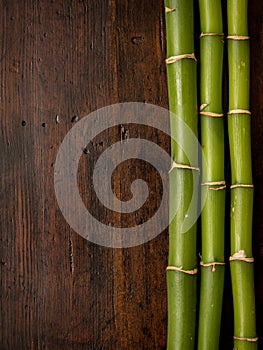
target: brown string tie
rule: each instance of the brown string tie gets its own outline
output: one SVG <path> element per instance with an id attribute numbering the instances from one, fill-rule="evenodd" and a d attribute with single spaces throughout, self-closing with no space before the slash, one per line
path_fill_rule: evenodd
<path id="1" fill-rule="evenodd" d="M 228 115 L 239 114 L 244 114 L 251 115 L 251 112 L 249 110 L 239 109 L 234 109 L 236 110 L 231 110 L 227 113 Z"/>
<path id="2" fill-rule="evenodd" d="M 197 274 L 198 270 L 199 269 L 195 268 L 192 270 L 185 270 L 181 267 L 171 266 L 169 266 L 165 269 L 168 271 L 176 271 L 191 275 L 193 275 Z"/>
<path id="3" fill-rule="evenodd" d="M 251 38 L 248 36 L 232 35 L 227 36 L 227 39 L 230 40 L 234 40 L 243 41 L 248 40 Z"/>
<path id="4" fill-rule="evenodd" d="M 252 184 L 234 184 L 230 186 L 230 189 L 241 188 L 254 188 L 254 185 Z"/>
<path id="5" fill-rule="evenodd" d="M 216 271 L 216 265 L 221 265 L 221 266 L 225 265 L 225 262 L 221 262 L 215 261 L 216 262 L 205 263 L 202 261 L 200 261 L 200 265 L 204 267 L 207 267 L 212 266 L 212 267 L 211 271 L 214 272 Z"/>
<path id="6" fill-rule="evenodd" d="M 250 338 L 244 337 L 240 337 L 234 336 L 233 338 L 234 340 L 243 341 L 252 342 L 256 342 L 258 341 L 258 337 Z"/>
<path id="7" fill-rule="evenodd" d="M 225 181 L 219 181 L 215 182 L 207 182 L 201 183 L 201 186 L 209 186 L 208 190 L 213 190 L 215 191 L 222 190 L 226 188 L 226 184 Z M 211 186 L 217 186 L 215 187 L 209 187 Z"/>
<path id="8" fill-rule="evenodd" d="M 204 111 L 204 109 L 208 106 L 210 105 L 208 104 L 203 104 L 200 106 L 200 110 L 199 114 L 202 115 L 212 117 L 222 117 L 225 115 L 222 113 L 217 113 L 208 111 Z"/>
<path id="9" fill-rule="evenodd" d="M 200 36 L 200 38 L 209 36 L 212 37 L 210 36 L 215 36 L 224 37 L 224 33 L 201 33 Z"/>
<path id="10" fill-rule="evenodd" d="M 254 258 L 252 257 L 248 258 L 244 250 L 239 250 L 239 251 L 235 253 L 231 256 L 230 256 L 229 260 L 230 262 L 233 261 L 243 261 L 248 263 L 252 263 L 254 262 Z"/>
<path id="11" fill-rule="evenodd" d="M 170 13 L 176 11 L 176 9 L 174 8 L 165 7 L 165 13 Z"/>
<path id="12" fill-rule="evenodd" d="M 211 117 L 217 118 L 222 117 L 225 115 L 221 113 L 210 112 L 206 111 L 208 112 L 201 112 L 198 114 L 206 116 Z"/>
<path id="13" fill-rule="evenodd" d="M 171 173 L 173 169 L 177 168 L 182 169 L 192 170 L 200 172 L 200 169 L 198 167 L 194 167 L 186 164 L 181 164 L 177 163 L 174 161 L 173 160 L 171 168 L 168 173 Z"/>
<path id="14" fill-rule="evenodd" d="M 192 54 L 185 54 L 174 56 L 172 56 L 166 59 L 166 64 L 171 64 L 183 59 L 194 59 L 192 60 L 197 61 L 195 57 L 194 53 L 190 53 Z"/>

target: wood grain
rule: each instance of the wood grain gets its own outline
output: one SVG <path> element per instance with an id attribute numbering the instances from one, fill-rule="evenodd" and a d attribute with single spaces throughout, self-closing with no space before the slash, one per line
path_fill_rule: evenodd
<path id="1" fill-rule="evenodd" d="M 99 108 L 115 103 L 131 101 L 146 102 L 168 108 L 165 65 L 165 35 L 163 1 L 91 0 L 22 0 L 2 1 L 0 3 L 1 86 L 0 105 L 1 117 L 0 158 L 1 171 L 0 204 L 1 313 L 0 350 L 39 349 L 69 349 L 106 350 L 141 349 L 162 350 L 166 348 L 166 285 L 165 272 L 168 250 L 167 230 L 150 242 L 130 249 L 114 249 L 98 246 L 85 240 L 71 229 L 63 217 L 56 201 L 53 182 L 55 161 L 59 146 L 67 133 L 76 124 L 76 116 L 80 119 Z M 251 87 L 252 133 L 255 193 L 254 242 L 257 297 L 258 332 L 263 338 L 263 281 L 262 277 L 263 257 L 262 213 L 263 207 L 263 192 L 262 188 L 263 168 L 262 144 L 263 136 L 262 109 L 262 6 L 260 1 L 250 0 L 250 23 L 252 58 L 252 83 Z M 127 131 L 135 137 L 140 132 L 132 126 L 128 129 L 115 128 L 93 140 L 93 152 L 90 158 L 83 155 L 79 170 L 79 190 L 94 214 L 106 221 L 115 220 L 116 224 L 131 224 L 132 220 L 118 214 L 111 216 L 102 209 L 98 202 L 88 198 L 88 167 L 105 147 L 122 138 Z M 127 190 L 127 178 L 144 176 L 147 181 L 157 187 L 159 179 L 154 170 L 144 165 L 131 163 L 130 173 L 124 169 L 114 177 L 113 186 L 117 195 Z M 231 342 L 231 300 L 227 284 L 222 339 Z M 170 147 L 168 136 L 146 128 L 143 132 L 145 137 L 159 144 L 168 152 Z M 157 192 L 148 209 L 140 213 L 142 221 L 159 204 L 161 193 Z"/>

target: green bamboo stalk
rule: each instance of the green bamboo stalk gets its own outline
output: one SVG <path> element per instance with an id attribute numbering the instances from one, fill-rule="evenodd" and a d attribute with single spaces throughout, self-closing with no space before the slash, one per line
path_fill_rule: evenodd
<path id="1" fill-rule="evenodd" d="M 232 186 L 231 193 L 231 256 L 235 258 L 230 262 L 234 310 L 234 346 L 240 350 L 257 350 L 256 333 L 254 281 L 252 251 L 252 217 L 253 195 L 252 178 L 251 155 L 251 146 L 249 104 L 250 66 L 250 49 L 248 37 L 247 12 L 248 0 L 227 0 L 228 24 L 228 52 L 229 74 L 229 105 L 228 128 L 230 149 Z M 237 258 L 242 260 L 235 260 Z"/>
<path id="2" fill-rule="evenodd" d="M 201 110 L 200 114 L 201 120 L 201 138 L 203 154 L 202 185 L 202 199 L 204 206 L 201 216 L 202 238 L 202 256 L 199 322 L 198 343 L 198 350 L 218 350 L 219 344 L 224 278 L 224 238 L 225 204 L 224 159 L 224 123 L 222 105 L 222 83 L 223 61 L 223 32 L 221 0 L 199 0 L 201 26 L 200 49 L 201 77 L 200 88 Z"/>
<path id="3" fill-rule="evenodd" d="M 180 203 L 176 217 L 172 220 L 169 229 L 169 254 L 167 274 L 168 304 L 168 327 L 167 350 L 190 350 L 194 348 L 195 340 L 196 296 L 196 286 L 197 278 L 195 272 L 197 262 L 196 251 L 196 225 L 192 226 L 187 232 L 182 233 L 182 225 L 193 195 L 193 176 L 198 176 L 198 172 L 189 169 L 175 168 L 170 173 L 170 216 L 178 199 Z M 167 67 L 169 102 L 169 106 L 171 113 L 171 154 L 172 160 L 180 164 L 189 164 L 188 158 L 175 141 L 179 135 L 184 139 L 184 130 L 177 121 L 180 117 L 192 130 L 197 136 L 197 105 L 196 72 L 196 63 L 192 56 L 184 57 L 172 63 L 167 62 Z M 193 0 L 165 0 L 166 16 L 167 58 L 194 53 L 193 18 Z M 198 167 L 198 150 L 194 148 L 189 159 L 194 159 L 195 163 L 190 165 Z M 169 267 L 180 268 L 184 271 L 170 270 Z M 179 200 L 178 195 L 181 190 L 183 194 Z M 193 274 L 185 273 L 192 270 Z"/>

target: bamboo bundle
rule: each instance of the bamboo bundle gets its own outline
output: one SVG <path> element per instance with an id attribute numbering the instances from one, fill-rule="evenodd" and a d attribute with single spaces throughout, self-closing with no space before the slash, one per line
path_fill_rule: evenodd
<path id="1" fill-rule="evenodd" d="M 193 178 L 198 175 L 198 149 L 191 149 L 191 156 L 195 164 L 189 164 L 189 159 L 176 141 L 179 135 L 186 138 L 178 120 L 182 119 L 197 136 L 197 112 L 196 61 L 194 53 L 193 30 L 193 0 L 165 0 L 167 45 L 167 69 L 171 133 L 171 149 L 172 165 L 170 173 L 170 218 L 173 214 L 178 191 L 183 193 L 176 217 L 172 219 L 169 228 L 169 259 L 167 271 L 168 306 L 168 331 L 167 350 L 187 350 L 195 347 L 196 291 L 196 226 L 192 226 L 187 232 L 182 233 L 182 226 L 193 195 Z M 198 350 L 218 349 L 219 341 L 224 280 L 224 244 L 225 208 L 224 151 L 224 130 L 222 104 L 223 34 L 221 0 L 199 0 L 201 24 L 201 83 L 200 91 L 201 105 L 200 112 L 203 161 L 207 166 L 203 168 L 201 194 L 203 207 L 202 218 L 202 249 L 200 305 L 198 343 Z M 247 0 L 227 0 L 228 30 L 229 94 L 228 128 L 231 164 L 231 254 L 230 261 L 234 308 L 234 346 L 240 350 L 252 350 L 257 349 L 252 247 L 252 233 L 253 187 L 252 181 L 249 99 L 250 69 L 249 42 L 247 23 Z"/>

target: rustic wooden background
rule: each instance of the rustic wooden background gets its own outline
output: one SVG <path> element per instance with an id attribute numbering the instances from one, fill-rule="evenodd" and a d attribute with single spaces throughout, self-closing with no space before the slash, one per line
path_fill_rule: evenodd
<path id="1" fill-rule="evenodd" d="M 98 246 L 85 240 L 72 230 L 63 218 L 56 201 L 53 182 L 54 164 L 59 145 L 77 120 L 97 109 L 118 102 L 139 101 L 168 108 L 165 66 L 165 30 L 163 1 L 101 0 L 0 0 L 1 57 L 0 61 L 1 81 L 0 109 L 1 115 L 0 159 L 1 169 L 0 203 L 1 315 L 0 350 L 45 349 L 92 349 L 97 350 L 148 349 L 164 350 L 166 342 L 166 288 L 165 271 L 168 247 L 167 230 L 150 242 L 134 248 L 124 249 L 112 249 Z M 251 0 L 249 4 L 252 63 L 251 106 L 252 114 L 252 132 L 255 196 L 254 235 L 255 273 L 258 332 L 263 338 L 263 187 L 262 50 L 262 1 Z M 127 130 L 123 127 L 98 136 L 90 146 L 92 150 L 90 158 L 82 156 L 79 174 L 80 191 L 94 214 L 106 221 L 113 218 L 96 202 L 88 198 L 87 163 L 93 162 L 108 145 L 130 134 L 136 135 L 136 129 Z M 231 349 L 232 320 L 231 287 L 227 279 L 223 317 L 221 349 Z M 131 177 L 144 176 L 149 183 L 158 183 L 158 175 L 139 162 L 131 171 Z M 146 129 L 144 133 L 150 139 L 154 139 L 169 153 L 169 140 L 165 136 Z M 116 175 L 112 185 L 117 193 L 127 182 L 127 170 L 122 169 L 123 173 Z M 141 214 L 144 220 L 160 199 L 157 194 L 148 210 Z M 124 222 L 123 218 L 116 214 L 114 219 L 118 225 Z M 55 123 L 57 114 L 61 123 Z"/>

